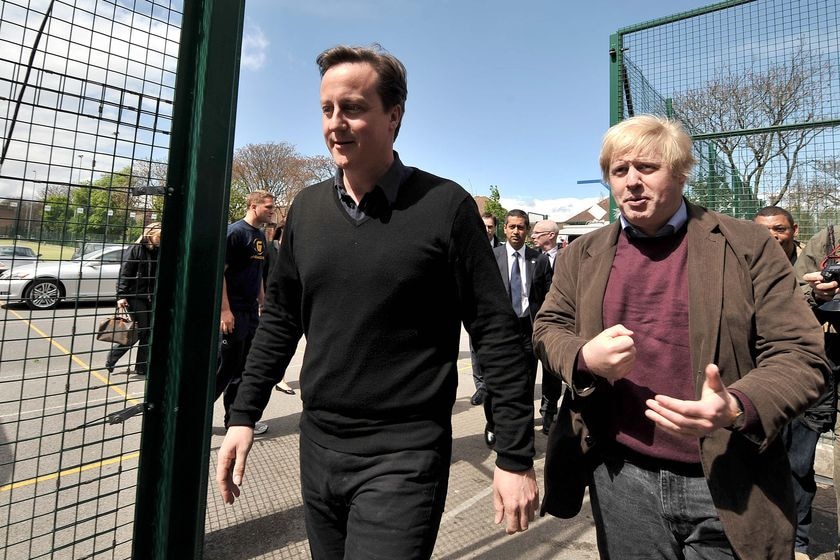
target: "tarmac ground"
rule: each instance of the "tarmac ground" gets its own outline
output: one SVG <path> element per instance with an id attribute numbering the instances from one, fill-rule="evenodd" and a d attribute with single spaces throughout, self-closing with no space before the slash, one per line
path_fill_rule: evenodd
<path id="1" fill-rule="evenodd" d="M 240 498 L 232 505 L 223 505 L 215 484 L 216 453 L 224 435 L 222 424 L 223 410 L 220 399 L 215 408 L 208 486 L 204 558 L 208 560 L 283 559 L 310 559 L 299 488 L 298 423 L 301 410 L 299 395 L 291 396 L 275 391 L 263 416 L 270 428 L 265 434 L 257 436 L 248 460 Z M 589 560 L 598 558 L 593 521 L 587 499 L 580 514 L 573 519 L 563 520 L 551 517 L 538 518 L 526 532 L 511 536 L 506 535 L 502 526 L 494 525 L 491 487 L 495 456 L 483 443 L 484 416 L 482 407 L 471 405 L 469 401 L 474 391 L 467 339 L 463 335 L 460 354 L 458 395 L 453 412 L 453 454 L 448 496 L 433 558 L 440 560 L 480 559 L 491 560 Z M 830 443 L 821 442 L 816 468 L 821 480 L 813 509 L 810 555 L 820 560 L 832 560 L 837 534 L 835 501 L 831 478 Z M 540 431 L 541 420 L 537 411 L 535 415 L 536 475 L 541 490 L 546 438 Z M 304 345 L 303 340 L 286 374 L 286 381 L 296 390 Z M 538 398 L 541 389 L 538 382 L 535 392 Z"/>

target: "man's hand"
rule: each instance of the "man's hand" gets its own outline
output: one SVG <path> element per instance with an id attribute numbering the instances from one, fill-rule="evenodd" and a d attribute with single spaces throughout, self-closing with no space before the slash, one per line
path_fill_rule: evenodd
<path id="1" fill-rule="evenodd" d="M 235 326 L 235 320 L 234 315 L 231 311 L 222 309 L 220 316 L 220 330 L 222 334 L 228 334 L 233 333 Z"/>
<path id="2" fill-rule="evenodd" d="M 635 345 L 632 336 L 633 332 L 619 323 L 606 329 L 585 344 L 581 349 L 581 354 L 588 369 L 594 374 L 606 379 L 611 383 L 623 378 L 631 371 L 635 361 L 636 353 Z"/>
<path id="3" fill-rule="evenodd" d="M 720 428 L 731 426 L 741 412 L 738 401 L 728 392 L 721 379 L 718 366 L 710 363 L 705 370 L 706 379 L 703 384 L 700 400 L 695 401 L 681 400 L 659 394 L 645 402 L 649 409 L 645 411 L 646 417 L 654 422 L 660 427 L 677 434 L 698 437 L 705 437 Z"/>
<path id="4" fill-rule="evenodd" d="M 818 272 L 811 272 L 803 275 L 802 279 L 811 285 L 813 294 L 815 301 L 824 302 L 831 300 L 838 292 L 838 281 L 833 281 L 826 283 L 823 280 L 821 272 L 817 271 Z"/>
<path id="5" fill-rule="evenodd" d="M 240 494 L 240 488 L 244 475 L 246 460 L 253 443 L 253 428 L 245 426 L 234 426 L 229 428 L 218 453 L 216 479 L 222 499 L 227 504 L 233 504 L 235 500 Z"/>
<path id="6" fill-rule="evenodd" d="M 521 472 L 509 471 L 496 467 L 494 474 L 493 489 L 495 516 L 495 523 L 499 524 L 506 518 L 506 534 L 512 534 L 527 530 L 530 522 L 534 520 L 535 514 L 539 507 L 539 493 L 533 468 Z"/>

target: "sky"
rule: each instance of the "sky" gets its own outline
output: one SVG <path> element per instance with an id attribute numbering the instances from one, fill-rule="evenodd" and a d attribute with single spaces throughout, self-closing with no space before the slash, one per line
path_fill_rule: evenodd
<path id="1" fill-rule="evenodd" d="M 316 57 L 322 50 L 338 44 L 365 45 L 377 42 L 403 62 L 408 71 L 408 96 L 404 119 L 395 147 L 404 163 L 456 181 L 474 195 L 490 195 L 490 185 L 498 186 L 503 206 L 534 212 L 560 221 L 591 206 L 608 192 L 599 182 L 578 184 L 599 179 L 598 154 L 602 135 L 609 126 L 609 35 L 622 28 L 712 4 L 704 0 L 594 0 L 567 2 L 552 0 L 525 0 L 518 2 L 489 0 L 247 0 L 234 147 L 266 142 L 289 142 L 303 155 L 328 155 L 321 131 Z"/>

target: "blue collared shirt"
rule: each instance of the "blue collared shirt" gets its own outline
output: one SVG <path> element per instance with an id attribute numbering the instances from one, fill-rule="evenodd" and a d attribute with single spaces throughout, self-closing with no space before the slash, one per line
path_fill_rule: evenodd
<path id="1" fill-rule="evenodd" d="M 688 220 L 687 208 L 684 198 L 679 208 L 671 217 L 666 224 L 661 227 L 653 236 L 647 235 L 627 220 L 623 214 L 620 215 L 621 228 L 631 237 L 636 238 L 662 237 L 670 235 L 680 230 Z"/>

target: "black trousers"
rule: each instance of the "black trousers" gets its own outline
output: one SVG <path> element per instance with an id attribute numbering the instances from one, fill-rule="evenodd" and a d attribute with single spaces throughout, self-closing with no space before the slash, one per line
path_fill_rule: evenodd
<path id="1" fill-rule="evenodd" d="M 132 320 L 136 322 L 138 330 L 138 347 L 134 369 L 139 374 L 145 375 L 148 370 L 148 348 L 151 330 L 152 304 L 148 297 L 126 297 L 129 306 L 127 310 Z M 113 368 L 120 359 L 129 351 L 131 347 L 117 344 L 112 347 L 106 359 L 106 367 Z"/>
<path id="2" fill-rule="evenodd" d="M 223 405 L 225 409 L 224 424 L 226 428 L 229 420 L 229 410 L 235 399 L 244 369 L 247 357 L 259 320 L 258 312 L 256 310 L 252 312 L 234 311 L 234 329 L 232 333 L 221 335 L 219 349 L 215 391 L 215 401 L 224 393 Z"/>
<path id="3" fill-rule="evenodd" d="M 421 560 L 430 558 L 433 551 L 447 495 L 451 455 L 451 437 L 434 449 L 410 450 L 367 456 L 339 452 L 321 447 L 301 432 L 300 439 L 300 461 L 301 483 L 306 528 L 313 560 Z"/>

